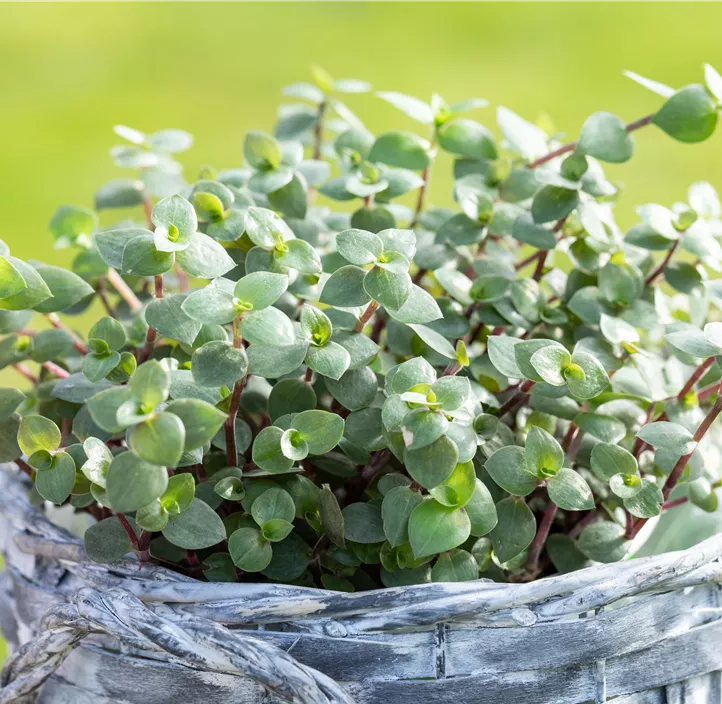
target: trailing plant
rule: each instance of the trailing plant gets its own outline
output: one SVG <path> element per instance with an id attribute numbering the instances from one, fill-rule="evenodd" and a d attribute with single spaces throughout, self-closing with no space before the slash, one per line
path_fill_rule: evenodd
<path id="1" fill-rule="evenodd" d="M 127 143 L 110 150 L 114 161 L 135 175 L 103 185 L 95 195 L 95 209 L 62 206 L 49 223 L 57 247 L 75 250 L 71 270 L 16 258 L 3 246 L 0 261 L 0 364 L 23 374 L 30 388 L 0 390 L 0 460 L 14 462 L 33 479 L 32 501 L 67 504 L 96 518 L 84 536 L 91 560 L 112 562 L 129 553 L 214 582 L 265 579 L 342 590 L 468 579 L 522 580 L 623 558 L 647 521 L 681 502 L 716 510 L 717 467 L 703 461 L 708 431 L 722 408 L 722 326 L 709 307 L 722 301 L 722 263 L 720 202 L 711 184 L 693 184 L 686 203 L 641 205 L 638 223 L 624 234 L 613 220 L 618 187 L 605 178 L 600 162 L 623 163 L 634 155 L 634 131 L 656 127 L 680 142 L 702 142 L 714 132 L 722 98 L 722 77 L 707 65 L 705 83 L 675 89 L 629 74 L 663 98 L 653 114 L 628 123 L 606 111 L 592 114 L 569 144 L 501 106 L 496 112 L 500 136 L 466 115 L 487 105 L 477 98 L 450 105 L 437 94 L 428 102 L 390 91 L 376 94 L 420 124 L 425 134 L 397 129 L 374 136 L 339 98 L 371 89 L 359 80 L 335 80 L 317 67 L 313 82 L 288 85 L 274 135 L 250 131 L 243 142 L 244 167 L 219 171 L 205 166 L 194 183 L 186 183 L 175 156 L 193 143 L 190 135 L 177 129 L 145 134 L 123 126 L 114 130 Z M 453 156 L 453 208 L 429 206 L 429 185 L 437 153 Z M 82 336 L 69 320 L 88 311 L 97 319 Z"/>

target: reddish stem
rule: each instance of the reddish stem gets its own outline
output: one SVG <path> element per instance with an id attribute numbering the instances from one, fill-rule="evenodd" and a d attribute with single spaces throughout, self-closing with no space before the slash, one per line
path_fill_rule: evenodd
<path id="1" fill-rule="evenodd" d="M 676 240 L 673 245 L 668 251 L 665 257 L 657 268 L 649 275 L 645 281 L 645 285 L 649 286 L 663 273 L 680 244 L 680 240 Z"/>
<path id="2" fill-rule="evenodd" d="M 502 418 L 505 414 L 509 412 L 526 396 L 528 392 L 533 386 L 535 382 L 528 380 L 523 383 L 518 391 L 502 405 L 499 411 L 499 418 Z"/>
<path id="3" fill-rule="evenodd" d="M 228 416 L 224 424 L 224 429 L 226 441 L 226 452 L 227 464 L 230 466 L 238 466 L 238 457 L 235 433 L 235 422 L 240 404 L 241 395 L 248 377 L 247 375 L 235 382 L 228 411 Z M 237 316 L 233 322 L 233 347 L 239 350 L 242 346 L 242 339 L 240 333 L 240 320 Z"/>
<path id="4" fill-rule="evenodd" d="M 16 363 L 11 366 L 26 379 L 33 384 L 37 384 L 39 380 L 24 364 L 20 363 Z"/>
<path id="5" fill-rule="evenodd" d="M 715 357 L 710 357 L 700 364 L 693 373 L 677 395 L 677 400 L 682 401 L 706 372 L 715 362 Z M 717 383 L 714 387 L 718 387 Z"/>
<path id="6" fill-rule="evenodd" d="M 55 328 L 65 331 L 73 340 L 73 345 L 76 350 L 82 354 L 88 354 L 88 349 L 76 333 L 62 322 L 56 313 L 48 313 L 46 316 L 51 325 Z"/>
<path id="7" fill-rule="evenodd" d="M 519 270 L 543 256 L 546 257 L 546 250 L 540 250 L 535 253 L 529 256 L 520 262 L 515 265 L 515 269 Z"/>
<path id="8" fill-rule="evenodd" d="M 58 365 L 50 361 L 42 362 L 42 366 L 59 378 L 66 378 L 70 376 L 69 372 Z"/>
<path id="9" fill-rule="evenodd" d="M 155 231 L 155 226 L 152 221 L 152 215 L 153 205 L 151 200 L 146 190 L 143 195 L 143 207 L 146 220 L 148 228 L 153 232 Z"/>
<path id="10" fill-rule="evenodd" d="M 566 144 L 528 164 L 526 168 L 534 169 L 556 158 L 572 151 L 577 147 L 577 141 Z M 650 123 L 655 115 L 651 114 L 634 121 L 627 124 L 625 128 L 627 132 L 632 132 Z"/>
<path id="11" fill-rule="evenodd" d="M 416 205 L 412 220 L 408 225 L 408 229 L 413 229 L 417 224 L 420 216 L 423 210 L 425 198 L 430 179 L 431 162 L 422 171 L 422 175 L 423 182 L 420 186 Z"/>
<path id="12" fill-rule="evenodd" d="M 372 300 L 368 305 L 357 322 L 354 328 L 354 332 L 362 332 L 365 326 L 374 314 L 379 306 L 377 302 Z"/>
<path id="13" fill-rule="evenodd" d="M 538 565 L 540 556 L 544 545 L 548 536 L 557 512 L 557 507 L 554 503 L 550 502 L 547 506 L 542 518 L 535 536 L 530 546 L 527 561 L 527 571 L 534 576 L 538 571 Z"/>
<path id="14" fill-rule="evenodd" d="M 14 461 L 17 466 L 27 475 L 32 479 L 34 479 L 35 471 L 30 465 L 20 458 L 19 458 Z"/>
<path id="15" fill-rule="evenodd" d="M 106 275 L 108 281 L 115 289 L 118 294 L 127 303 L 131 310 L 138 312 L 142 310 L 143 305 L 134 292 L 123 279 L 118 272 L 111 268 L 108 271 Z"/>
<path id="16" fill-rule="evenodd" d="M 148 329 L 145 343 L 138 357 L 138 364 L 141 364 L 149 359 L 152 353 L 157 337 L 157 332 L 154 328 L 150 327 Z M 163 299 L 163 274 L 154 276 L 154 295 L 156 299 Z"/>
<path id="17" fill-rule="evenodd" d="M 664 485 L 662 491 L 664 498 L 666 501 L 679 480 L 691 457 L 696 450 L 696 446 L 691 452 L 681 456 L 673 468 Z M 693 439 L 697 444 L 701 441 L 722 410 L 722 396 L 719 396 L 715 403 L 702 421 L 694 434 Z M 637 535 L 648 519 L 641 519 L 635 523 L 634 530 L 634 535 Z M 718 391 L 722 391 L 722 381 L 718 387 Z"/>
<path id="18" fill-rule="evenodd" d="M 119 512 L 115 514 L 127 534 L 128 537 L 134 550 L 139 550 L 139 543 L 138 538 L 134 530 L 123 513 Z"/>

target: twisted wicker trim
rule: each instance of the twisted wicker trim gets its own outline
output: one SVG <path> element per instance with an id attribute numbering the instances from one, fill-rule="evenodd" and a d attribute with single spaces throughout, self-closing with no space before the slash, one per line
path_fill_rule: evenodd
<path id="1" fill-rule="evenodd" d="M 59 592 L 71 601 L 48 611 L 39 627 L 42 634 L 19 650 L 3 672 L 0 704 L 34 701 L 33 693 L 60 665 L 86 634 L 102 633 L 114 636 L 131 648 L 162 653 L 165 661 L 199 670 L 249 676 L 286 701 L 302 704 L 353 704 L 349 695 L 329 677 L 296 661 L 283 650 L 245 632 L 229 630 L 220 624 L 253 626 L 288 623 L 305 632 L 320 632 L 331 637 L 417 628 L 454 621 L 529 626 L 539 621 L 557 621 L 564 617 L 598 610 L 625 597 L 683 589 L 696 585 L 722 582 L 722 535 L 715 536 L 686 551 L 594 567 L 526 584 L 499 584 L 482 580 L 467 583 L 429 584 L 348 594 L 279 584 L 246 584 L 202 583 L 157 566 L 142 565 L 128 558 L 109 566 L 88 562 L 81 542 L 53 524 L 26 502 L 27 487 L 17 473 L 0 470 L 0 514 L 11 523 L 14 550 L 52 560 L 77 578 L 70 582 L 91 585 L 73 595 L 60 586 Z"/>
<path id="2" fill-rule="evenodd" d="M 125 645 L 147 651 L 151 650 L 162 651 L 167 662 L 211 672 L 248 676 L 290 704 L 353 704 L 352 698 L 328 676 L 300 663 L 281 649 L 244 633 L 235 632 L 209 620 L 198 618 L 161 616 L 127 591 L 116 589 L 103 593 L 91 588 L 82 588 L 70 603 L 54 607 L 47 612 L 40 623 L 40 635 L 20 648 L 4 667 L 1 681 L 0 704 L 15 702 L 32 701 L 32 695 L 57 669 L 84 637 L 92 633 L 103 633 L 117 638 Z"/>

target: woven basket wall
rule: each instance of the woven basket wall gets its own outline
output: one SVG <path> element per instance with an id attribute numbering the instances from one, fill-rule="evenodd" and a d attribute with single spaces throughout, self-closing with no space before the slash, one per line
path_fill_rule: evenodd
<path id="1" fill-rule="evenodd" d="M 28 504 L 22 479 L 6 467 L 0 471 L 0 543 L 7 562 L 0 589 L 0 625 L 14 652 L 3 673 L 0 703 L 85 704 L 227 704 L 326 703 L 391 704 L 463 703 L 476 704 L 573 704 L 610 701 L 616 704 L 719 704 L 722 700 L 722 564 L 722 535 L 686 551 L 588 569 L 528 584 L 502 585 L 484 582 L 439 584 L 347 594 L 279 585 L 202 583 L 129 559 L 108 567 L 86 561 L 81 542 L 54 526 Z"/>

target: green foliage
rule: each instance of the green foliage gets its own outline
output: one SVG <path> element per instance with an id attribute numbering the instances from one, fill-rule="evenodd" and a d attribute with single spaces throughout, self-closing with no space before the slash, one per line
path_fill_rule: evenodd
<path id="1" fill-rule="evenodd" d="M 393 91 L 376 94 L 422 127 L 371 134 L 340 99 L 341 94 L 368 92 L 372 87 L 356 79 L 336 79 L 314 66 L 311 81 L 289 85 L 282 92 L 292 101 L 271 132 L 251 131 L 243 140 L 244 167 L 220 172 L 205 166 L 194 182 L 185 183 L 176 155 L 191 147 L 192 137 L 179 129 L 146 134 L 118 125 L 115 132 L 128 143 L 111 151 L 115 163 L 140 177 L 106 183 L 95 194 L 96 210 L 128 208 L 125 219 L 101 228 L 96 211 L 63 205 L 49 223 L 56 245 L 77 250 L 71 270 L 19 260 L 0 243 L 0 364 L 35 378 L 25 364 L 41 364 L 34 390 L 0 389 L 0 461 L 19 461 L 42 499 L 100 516 L 84 538 L 90 559 L 111 563 L 130 553 L 145 561 L 163 544 L 180 571 L 214 580 L 261 579 L 347 590 L 438 581 L 523 579 L 622 558 L 644 523 L 662 512 L 676 483 L 699 510 L 716 510 L 719 476 L 699 454 L 719 407 L 713 400 L 721 377 L 722 325 L 717 319 L 722 289 L 709 273 L 722 271 L 722 213 L 716 191 L 704 181 L 691 186 L 687 203 L 640 205 L 638 224 L 623 234 L 613 218 L 617 187 L 605 178 L 600 162 L 622 163 L 634 156 L 633 132 L 651 123 L 681 142 L 702 141 L 716 126 L 722 79 L 706 66 L 705 83 L 675 90 L 633 75 L 665 98 L 653 115 L 629 124 L 611 113 L 596 112 L 583 123 L 577 142 L 567 145 L 506 108 L 497 109 L 497 131 L 464 114 L 487 104 L 476 97 L 451 106 L 435 93 L 428 102 Z M 429 208 L 427 188 L 439 149 L 454 157 L 454 209 Z M 98 297 L 106 310 L 82 339 L 60 318 L 84 311 Z M 35 329 L 39 316 L 48 317 L 53 329 Z"/>

